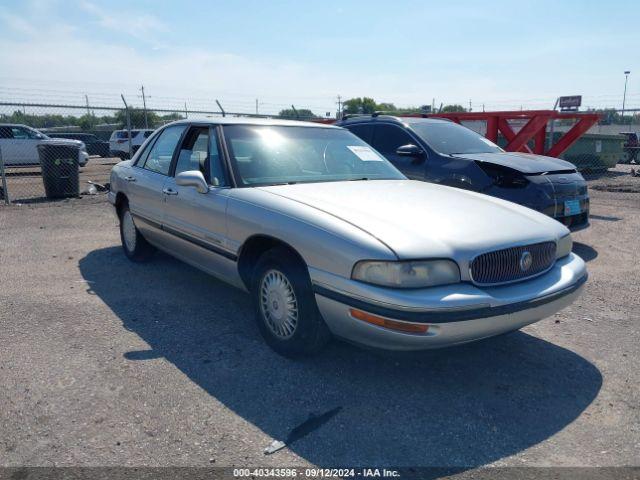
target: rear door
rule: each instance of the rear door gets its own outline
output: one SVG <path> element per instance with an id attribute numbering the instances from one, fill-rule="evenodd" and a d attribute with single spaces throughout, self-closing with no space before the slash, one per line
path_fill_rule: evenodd
<path id="1" fill-rule="evenodd" d="M 2 157 L 4 164 L 8 166 L 14 164 L 15 160 L 15 155 L 12 129 L 8 126 L 0 126 L 0 154 Z"/>
<path id="2" fill-rule="evenodd" d="M 37 147 L 40 140 L 36 132 L 21 126 L 10 126 L 12 138 L 8 144 L 7 155 L 12 165 L 34 165 L 39 164 L 39 159 Z"/>
<path id="3" fill-rule="evenodd" d="M 168 177 L 174 155 L 183 133 L 186 129 L 186 125 L 175 125 L 167 127 L 156 137 L 154 142 L 148 145 L 138 158 L 135 165 L 128 169 L 129 173 L 124 177 L 127 184 L 127 196 L 129 200 L 129 206 L 137 227 L 146 235 L 157 235 L 163 222 L 165 197 L 163 193 L 163 189 Z"/>
<path id="4" fill-rule="evenodd" d="M 418 158 L 414 157 L 400 156 L 396 152 L 399 147 L 411 144 L 421 146 L 420 142 L 405 130 L 399 126 L 391 124 L 381 124 L 374 125 L 373 136 L 371 145 L 388 159 L 397 168 L 409 178 L 419 180 L 424 180 L 425 168 L 425 157 Z"/>
<path id="5" fill-rule="evenodd" d="M 230 250 L 227 239 L 226 213 L 228 182 L 222 164 L 220 144 L 216 127 L 194 125 L 184 134 L 176 159 L 172 174 L 165 183 L 164 192 L 166 203 L 163 230 L 172 236 L 172 252 L 180 252 L 183 259 L 192 263 L 225 280 L 230 281 L 235 277 L 236 268 L 234 252 Z M 209 192 L 200 194 L 195 188 L 177 185 L 174 177 L 183 171 L 200 171 L 209 185 Z"/>

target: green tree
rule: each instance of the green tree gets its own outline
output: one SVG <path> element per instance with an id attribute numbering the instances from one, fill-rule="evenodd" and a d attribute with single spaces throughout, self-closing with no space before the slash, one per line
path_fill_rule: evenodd
<path id="1" fill-rule="evenodd" d="M 143 109 L 135 108 L 130 108 L 129 111 L 130 114 L 131 128 L 139 129 L 145 127 L 145 115 Z M 147 110 L 147 122 L 149 128 L 154 128 L 154 125 L 161 123 L 160 118 L 155 112 Z M 120 124 L 122 129 L 127 127 L 126 109 L 121 109 L 116 114 L 116 122 Z"/>
<path id="2" fill-rule="evenodd" d="M 453 104 L 449 105 L 445 105 L 440 112 L 445 113 L 465 112 L 467 111 L 462 105 L 456 104 Z"/>
<path id="3" fill-rule="evenodd" d="M 284 118 L 295 119 L 299 118 L 300 119 L 307 119 L 317 117 L 311 110 L 307 109 L 284 109 L 279 112 L 278 116 Z"/>
<path id="4" fill-rule="evenodd" d="M 378 104 L 376 110 L 379 111 L 391 112 L 395 112 L 398 110 L 394 104 L 392 103 L 387 103 L 383 102 Z"/>
<path id="5" fill-rule="evenodd" d="M 96 116 L 89 114 L 85 114 L 78 119 L 78 124 L 83 131 L 87 131 L 92 130 L 96 126 L 98 122 L 98 118 Z"/>
<path id="6" fill-rule="evenodd" d="M 371 114 L 378 110 L 378 106 L 373 98 L 365 97 L 358 97 L 352 99 L 346 100 L 343 104 L 343 113 L 348 114 Z"/>

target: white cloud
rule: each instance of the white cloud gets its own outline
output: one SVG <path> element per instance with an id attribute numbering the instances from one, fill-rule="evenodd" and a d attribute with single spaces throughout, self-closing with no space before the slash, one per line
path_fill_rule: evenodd
<path id="1" fill-rule="evenodd" d="M 27 35 L 35 35 L 38 31 L 36 27 L 27 21 L 22 17 L 17 15 L 6 12 L 0 12 L 0 20 L 11 30 L 16 33 Z"/>
<path id="2" fill-rule="evenodd" d="M 133 10 L 129 10 L 123 15 L 121 9 L 110 11 L 103 8 L 87 0 L 80 0 L 78 4 L 80 8 L 93 17 L 101 27 L 112 30 L 124 33 L 145 41 L 154 41 L 157 34 L 167 31 L 168 29 L 167 25 L 154 15 Z"/>

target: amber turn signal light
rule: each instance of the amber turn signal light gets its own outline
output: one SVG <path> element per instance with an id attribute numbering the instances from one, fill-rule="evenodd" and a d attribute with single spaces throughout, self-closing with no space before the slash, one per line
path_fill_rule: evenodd
<path id="1" fill-rule="evenodd" d="M 388 319 L 354 309 L 350 309 L 350 315 L 354 318 L 375 325 L 393 330 L 409 333 L 423 334 L 427 332 L 429 327 L 428 325 L 403 322 Z"/>

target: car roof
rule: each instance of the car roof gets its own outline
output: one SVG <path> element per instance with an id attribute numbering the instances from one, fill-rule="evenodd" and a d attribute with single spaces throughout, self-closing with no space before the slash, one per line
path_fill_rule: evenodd
<path id="1" fill-rule="evenodd" d="M 278 126 L 291 126 L 306 127 L 329 128 L 340 128 L 332 125 L 316 122 L 310 122 L 294 120 L 287 120 L 271 118 L 234 117 L 209 117 L 193 118 L 178 120 L 167 125 L 195 124 L 228 125 L 255 125 Z"/>
<path id="2" fill-rule="evenodd" d="M 32 128 L 32 129 L 34 128 L 24 124 L 10 123 L 0 123 L 0 127 L 23 127 Z"/>
<path id="3" fill-rule="evenodd" d="M 148 131 L 152 132 L 156 130 L 152 129 L 136 128 L 135 128 L 131 128 L 131 131 L 134 132 L 141 132 Z M 126 132 L 129 130 L 125 129 L 117 129 L 119 130 L 114 130 L 114 132 Z"/>
<path id="4" fill-rule="evenodd" d="M 379 115 L 359 115 L 351 117 L 347 117 L 336 124 L 343 126 L 365 123 L 388 122 L 406 125 L 417 124 L 417 123 L 434 124 L 450 123 L 451 120 L 443 118 L 437 118 L 407 117 L 381 114 Z"/>

